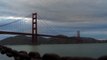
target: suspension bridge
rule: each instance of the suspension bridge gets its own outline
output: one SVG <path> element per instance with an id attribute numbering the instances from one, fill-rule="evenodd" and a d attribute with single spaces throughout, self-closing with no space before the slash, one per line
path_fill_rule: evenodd
<path id="1" fill-rule="evenodd" d="M 32 33 L 19 32 L 6 31 L 0 31 L 0 34 L 4 34 L 15 35 L 31 35 L 32 37 L 32 43 L 37 43 L 38 40 L 37 39 L 38 36 L 51 37 L 56 37 L 58 36 L 44 34 L 38 34 L 38 33 L 37 29 L 38 31 L 37 24 L 37 13 L 33 13 L 32 16 L 32 25 L 31 23 L 32 27 L 31 30 L 32 28 Z M 12 22 L 1 25 L 0 26 L 1 27 L 7 26 L 11 24 L 19 22 L 19 20 L 15 20 L 17 21 L 12 21 Z M 60 38 L 64 38 L 62 37 L 57 37 Z M 14 29 L 17 28 L 16 26 Z"/>

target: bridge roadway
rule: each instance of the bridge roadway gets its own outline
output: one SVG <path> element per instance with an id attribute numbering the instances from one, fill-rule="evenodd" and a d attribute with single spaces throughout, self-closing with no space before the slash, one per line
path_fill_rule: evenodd
<path id="1" fill-rule="evenodd" d="M 14 32 L 4 31 L 0 31 L 0 34 L 6 34 L 19 35 L 32 35 L 32 33 L 26 33 L 18 32 Z M 48 37 L 54 37 L 63 38 L 65 37 L 60 37 L 52 35 L 41 34 L 37 34 L 37 36 L 41 36 Z"/>

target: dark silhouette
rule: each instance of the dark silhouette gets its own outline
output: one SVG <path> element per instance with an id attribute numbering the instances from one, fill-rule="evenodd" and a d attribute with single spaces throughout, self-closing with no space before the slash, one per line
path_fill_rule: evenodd
<path id="1" fill-rule="evenodd" d="M 34 59 L 41 59 L 41 57 L 39 53 L 37 52 L 29 52 L 29 54 L 28 54 L 31 60 Z"/>
<path id="2" fill-rule="evenodd" d="M 98 60 L 94 58 L 84 57 L 61 57 L 61 60 Z"/>
<path id="3" fill-rule="evenodd" d="M 101 56 L 103 57 L 99 57 L 98 60 L 107 60 L 107 56 Z"/>
<path id="4" fill-rule="evenodd" d="M 45 54 L 41 57 L 39 53 L 37 52 L 29 52 L 29 53 L 25 51 L 17 51 L 7 47 L 0 45 L 0 50 L 1 54 L 5 54 L 9 57 L 14 57 L 14 60 L 107 60 L 107 56 L 102 56 L 96 59 L 97 58 L 85 57 L 60 57 L 59 55 L 55 54 L 51 54 L 49 53 Z"/>
<path id="5" fill-rule="evenodd" d="M 60 60 L 60 56 L 59 56 L 56 54 L 44 54 L 42 58 L 42 60 Z"/>

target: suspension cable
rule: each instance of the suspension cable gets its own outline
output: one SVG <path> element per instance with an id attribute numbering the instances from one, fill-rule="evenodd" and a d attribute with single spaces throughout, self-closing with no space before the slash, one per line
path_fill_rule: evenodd
<path id="1" fill-rule="evenodd" d="M 39 22 L 43 23 L 42 24 L 42 26 L 45 26 L 45 28 L 43 27 L 46 31 L 48 28 L 48 31 L 52 32 L 46 23 L 43 22 L 43 20 Z"/>
<path id="2" fill-rule="evenodd" d="M 46 28 L 51 32 L 53 32 L 58 33 L 55 28 L 52 27 L 55 27 L 51 24 L 46 23 L 48 22 L 42 20 L 41 22 L 45 25 L 43 26 L 48 26 Z M 39 18 L 41 18 L 40 15 L 39 16 L 38 14 Z"/>
<path id="3" fill-rule="evenodd" d="M 16 21 L 12 21 L 12 22 L 1 25 L 0 26 L 1 27 L 3 27 L 11 24 L 16 23 L 22 20 L 14 20 Z"/>

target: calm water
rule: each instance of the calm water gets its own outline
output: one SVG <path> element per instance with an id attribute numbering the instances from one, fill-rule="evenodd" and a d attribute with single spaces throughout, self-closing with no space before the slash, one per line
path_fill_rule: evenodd
<path id="1" fill-rule="evenodd" d="M 95 57 L 95 58 L 105 55 L 107 55 L 107 43 L 102 43 L 104 44 L 100 43 L 101 44 L 95 43 L 97 44 L 59 44 L 55 45 L 57 44 L 53 45 L 39 45 L 35 46 L 29 45 L 8 45 L 8 47 L 10 47 L 16 50 L 21 51 L 19 50 L 29 51 L 27 52 L 32 51 L 38 52 L 42 55 L 46 53 L 55 53 L 60 55 L 61 56 L 72 56 L 87 57 Z M 0 58 L 3 58 L 1 59 L 0 60 L 13 60 L 13 58 L 8 58 L 8 57 L 4 55 L 0 55 Z"/>

